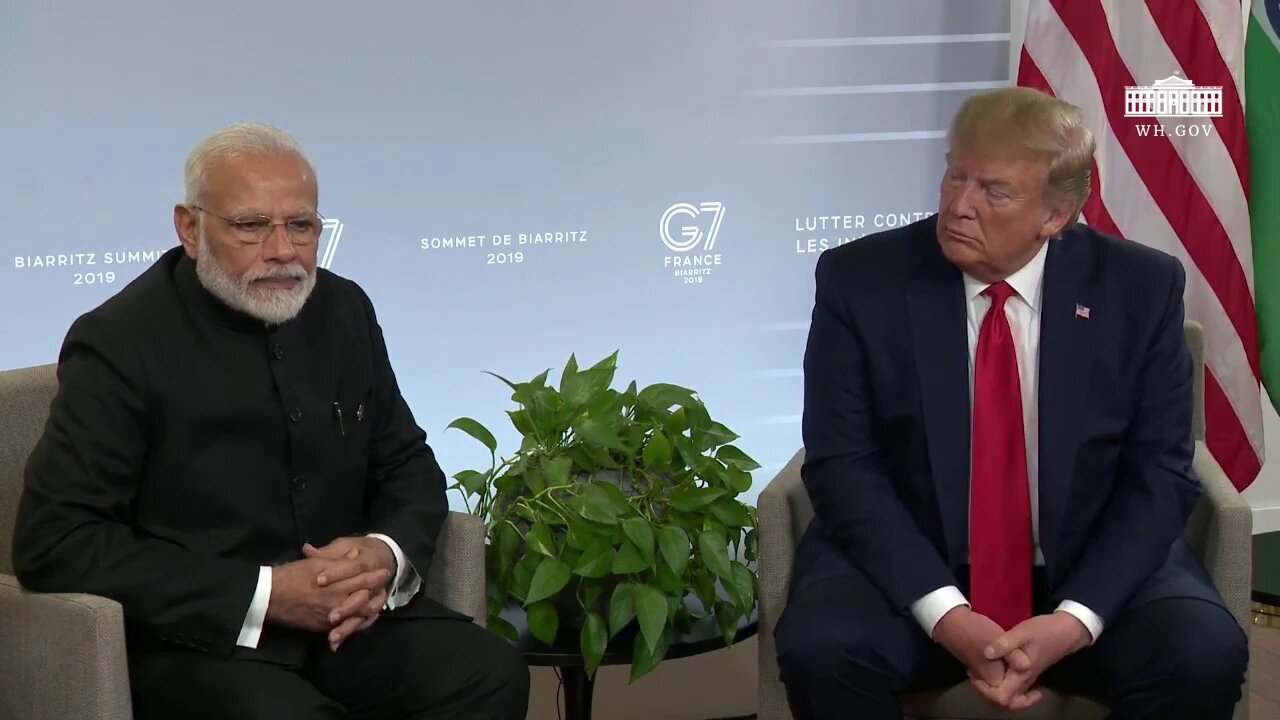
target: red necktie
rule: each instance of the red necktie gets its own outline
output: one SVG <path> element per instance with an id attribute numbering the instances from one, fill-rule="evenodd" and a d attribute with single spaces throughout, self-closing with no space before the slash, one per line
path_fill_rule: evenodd
<path id="1" fill-rule="evenodd" d="M 1031 616 L 1033 548 L 1026 452 L 1019 373 L 1012 333 L 1004 311 L 1006 302 L 1015 291 L 1003 281 L 984 291 L 993 301 L 982 323 L 977 344 L 974 375 L 970 515 L 970 591 L 973 609 L 987 616 L 1007 630 Z"/>

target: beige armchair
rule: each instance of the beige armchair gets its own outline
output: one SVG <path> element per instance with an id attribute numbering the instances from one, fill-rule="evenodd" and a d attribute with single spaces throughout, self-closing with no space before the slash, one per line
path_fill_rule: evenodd
<path id="1" fill-rule="evenodd" d="M 12 538 L 26 461 L 42 432 L 57 385 L 56 365 L 0 372 L 0 718 L 30 720 L 130 720 L 132 715 L 126 658 L 122 607 L 112 600 L 84 594 L 39 594 L 23 590 L 12 573 Z M 451 512 L 439 537 L 436 556 L 425 584 L 425 593 L 482 624 L 485 618 L 484 529 L 478 516 Z"/>
<path id="2" fill-rule="evenodd" d="M 1187 322 L 1186 335 L 1195 370 L 1195 410 L 1193 429 L 1196 445 L 1193 469 L 1206 493 L 1187 526 L 1187 536 L 1239 624 L 1248 632 L 1252 620 L 1250 604 L 1252 515 L 1249 508 L 1204 445 L 1203 382 L 1203 330 L 1198 324 Z M 794 551 L 814 513 L 801 479 L 802 449 L 765 488 L 758 499 L 760 609 L 759 636 L 759 720 L 791 720 L 783 686 L 780 682 L 773 633 L 786 602 Z M 914 694 L 903 699 L 905 715 L 921 719 L 986 720 L 1013 717 L 1029 720 L 1089 720 L 1106 717 L 1106 707 L 1084 696 L 1047 691 L 1043 700 L 1033 710 L 1007 715 L 985 702 L 966 682 L 936 691 Z M 1248 683 L 1234 714 L 1235 720 L 1248 720 Z"/>

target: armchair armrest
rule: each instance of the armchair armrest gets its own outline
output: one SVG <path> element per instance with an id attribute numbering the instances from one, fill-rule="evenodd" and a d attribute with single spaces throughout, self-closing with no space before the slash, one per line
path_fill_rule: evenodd
<path id="1" fill-rule="evenodd" d="M 478 516 L 452 511 L 448 515 L 439 534 L 432 564 L 424 583 L 424 593 L 455 611 L 471 616 L 477 624 L 484 626 L 486 621 L 485 531 L 482 520 Z"/>
<path id="2" fill-rule="evenodd" d="M 780 681 L 773 633 L 785 607 L 790 583 L 795 549 L 813 515 L 812 506 L 802 481 L 801 468 L 805 453 L 801 449 L 763 489 L 757 501 L 759 608 L 758 647 L 758 717 L 762 720 L 783 720 L 791 717 L 786 700 L 785 690 Z"/>
<path id="3" fill-rule="evenodd" d="M 1197 441 L 1192 469 L 1205 492 L 1188 523 L 1187 540 L 1200 558 L 1228 608 L 1247 632 L 1252 622 L 1251 599 L 1251 583 L 1252 515 L 1250 507 L 1227 477 L 1202 441 Z"/>
<path id="4" fill-rule="evenodd" d="M 801 478 L 801 469 L 804 453 L 801 449 L 760 493 L 757 503 L 757 521 L 759 536 L 759 599 L 761 607 L 759 630 L 761 638 L 771 635 L 784 606 L 789 586 L 795 550 L 812 516 L 812 507 Z"/>
<path id="5" fill-rule="evenodd" d="M 0 669 L 0 717 L 18 717 L 33 720 L 53 720 L 57 718 L 92 718 L 96 720 L 131 720 L 132 714 L 122 608 L 117 602 L 93 595 L 65 593 L 34 593 L 23 590 L 15 577 L 0 573 Z"/>

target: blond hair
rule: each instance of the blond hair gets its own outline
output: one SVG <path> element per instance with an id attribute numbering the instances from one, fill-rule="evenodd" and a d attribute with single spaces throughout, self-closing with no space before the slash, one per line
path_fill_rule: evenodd
<path id="1" fill-rule="evenodd" d="M 273 126 L 261 123 L 238 123 L 221 128 L 202 140 L 190 153 L 184 166 L 184 187 L 185 203 L 193 205 L 199 204 L 204 191 L 205 176 L 208 168 L 214 161 L 232 159 L 245 155 L 268 156 L 295 155 L 304 163 L 315 177 L 314 171 L 295 139 L 287 132 Z"/>
<path id="2" fill-rule="evenodd" d="M 1074 214 L 1078 213 L 1091 192 L 1093 158 L 1096 146 L 1094 135 L 1084 123 L 1082 112 L 1077 106 L 1040 91 L 1024 87 L 1006 87 L 971 96 L 965 100 L 954 116 L 948 134 L 951 151 L 992 152 L 999 155 L 1028 155 L 1049 160 L 1045 199 L 1049 202 L 1069 201 L 1073 206 Z"/>

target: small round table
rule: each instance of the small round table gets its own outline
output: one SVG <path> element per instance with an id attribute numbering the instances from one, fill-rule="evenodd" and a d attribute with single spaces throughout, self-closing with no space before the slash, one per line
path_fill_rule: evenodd
<path id="1" fill-rule="evenodd" d="M 518 633 L 517 648 L 530 666 L 553 666 L 562 670 L 566 720 L 591 720 L 594 679 L 587 676 L 577 629 L 561 628 L 554 645 L 548 646 L 530 634 L 524 608 L 512 600 L 500 615 L 513 625 Z M 695 616 L 689 631 L 673 638 L 663 661 L 696 655 L 727 647 L 714 618 L 710 616 L 697 618 L 703 611 L 701 602 L 693 595 L 685 597 L 685 604 Z M 600 665 L 630 665 L 634 640 L 640 636 L 630 628 L 611 640 L 607 646 Z M 756 634 L 758 618 L 758 608 L 748 617 L 740 619 L 733 643 L 738 643 Z"/>

